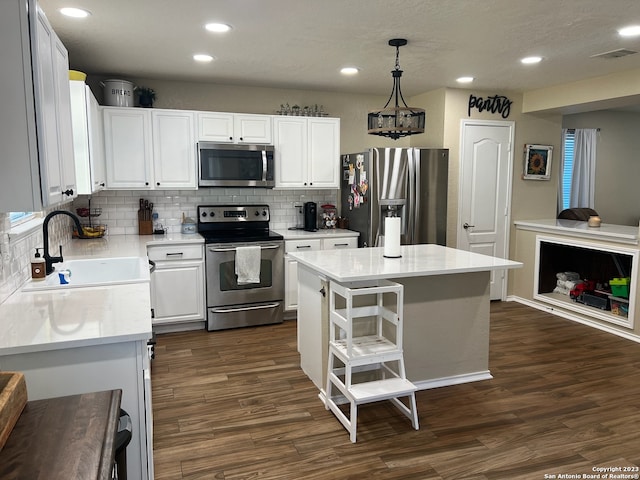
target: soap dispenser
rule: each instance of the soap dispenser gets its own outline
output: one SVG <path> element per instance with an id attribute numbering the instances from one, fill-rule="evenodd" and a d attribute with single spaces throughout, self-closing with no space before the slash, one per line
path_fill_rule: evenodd
<path id="1" fill-rule="evenodd" d="M 41 248 L 35 248 L 36 252 L 34 258 L 31 263 L 31 275 L 32 279 L 37 281 L 46 279 L 46 267 L 44 258 L 42 258 L 40 252 Z"/>

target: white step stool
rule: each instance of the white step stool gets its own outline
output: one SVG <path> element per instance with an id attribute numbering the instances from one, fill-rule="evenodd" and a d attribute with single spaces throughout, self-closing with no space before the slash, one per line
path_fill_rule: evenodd
<path id="1" fill-rule="evenodd" d="M 378 281 L 374 283 L 362 283 L 348 288 L 332 281 L 330 287 L 329 349 L 326 394 L 326 408 L 331 410 L 349 432 L 351 442 L 356 442 L 357 416 L 358 405 L 384 400 L 391 400 L 401 412 L 411 420 L 414 428 L 419 429 L 415 395 L 416 388 L 406 377 L 402 347 L 403 299 L 403 285 L 387 281 Z M 350 403 L 349 418 L 337 405 Z M 365 378 L 354 381 L 354 374 Z M 407 397 L 407 405 L 398 399 Z"/>

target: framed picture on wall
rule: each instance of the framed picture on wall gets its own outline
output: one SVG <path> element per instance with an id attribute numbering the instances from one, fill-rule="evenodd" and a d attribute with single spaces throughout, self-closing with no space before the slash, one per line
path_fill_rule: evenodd
<path id="1" fill-rule="evenodd" d="M 530 144 L 526 144 L 524 151 L 524 170 L 523 179 L 540 180 L 550 180 L 552 156 L 553 146 Z"/>

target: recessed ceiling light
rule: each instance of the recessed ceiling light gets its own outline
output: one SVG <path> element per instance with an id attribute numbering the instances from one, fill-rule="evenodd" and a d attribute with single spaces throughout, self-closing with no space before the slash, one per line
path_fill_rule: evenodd
<path id="1" fill-rule="evenodd" d="M 542 58 L 543 57 L 535 56 L 530 56 L 532 57 L 527 57 L 520 59 L 521 63 L 526 64 L 535 64 L 541 62 Z"/>
<path id="2" fill-rule="evenodd" d="M 78 8 L 72 7 L 66 7 L 60 9 L 60 13 L 61 13 L 66 16 L 76 18 L 85 18 L 89 16 L 90 12 L 86 10 Z"/>
<path id="3" fill-rule="evenodd" d="M 192 58 L 196 61 L 205 63 L 210 62 L 215 58 L 210 55 L 206 54 L 194 54 Z"/>
<path id="4" fill-rule="evenodd" d="M 211 32 L 220 33 L 224 33 L 230 31 L 232 27 L 230 25 L 221 23 L 209 23 L 205 25 L 205 29 Z"/>
<path id="5" fill-rule="evenodd" d="M 456 79 L 457 82 L 460 83 L 470 83 L 474 81 L 474 77 L 468 76 L 464 76 Z"/>
<path id="6" fill-rule="evenodd" d="M 344 75 L 354 75 L 358 73 L 359 71 L 360 70 L 356 67 L 343 67 L 342 69 L 341 67 L 340 73 Z"/>
<path id="7" fill-rule="evenodd" d="M 619 35 L 625 37 L 639 36 L 640 34 L 640 26 L 636 25 L 632 25 L 634 26 L 629 26 L 622 28 L 618 30 Z"/>

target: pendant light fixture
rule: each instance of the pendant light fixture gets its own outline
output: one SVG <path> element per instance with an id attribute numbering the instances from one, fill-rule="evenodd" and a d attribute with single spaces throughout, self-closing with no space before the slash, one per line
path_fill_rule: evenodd
<path id="1" fill-rule="evenodd" d="M 401 137 L 416 134 L 424 133 L 425 125 L 425 110 L 420 108 L 408 107 L 402 95 L 400 84 L 400 80 L 403 72 L 400 68 L 399 61 L 399 47 L 408 44 L 407 39 L 392 39 L 387 43 L 396 48 L 396 59 L 395 68 L 392 72 L 393 82 L 393 88 L 390 97 L 383 109 L 370 111 L 368 115 L 368 133 L 391 138 L 395 140 Z M 395 102 L 394 106 L 389 106 L 393 98 Z"/>

